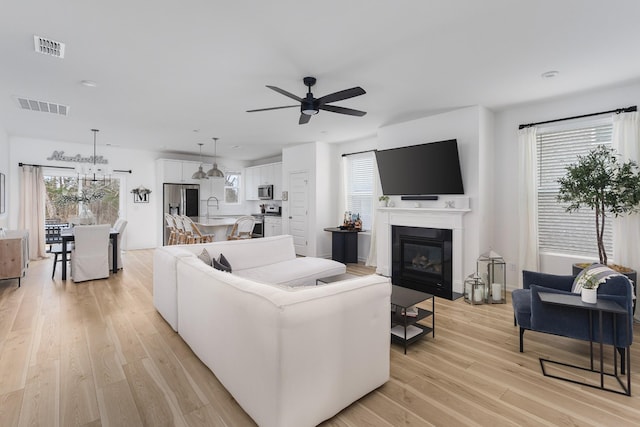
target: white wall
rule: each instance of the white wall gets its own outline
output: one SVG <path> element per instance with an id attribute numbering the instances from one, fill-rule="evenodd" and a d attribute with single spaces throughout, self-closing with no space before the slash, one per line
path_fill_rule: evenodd
<path id="1" fill-rule="evenodd" d="M 125 203 L 121 208 L 120 216 L 128 220 L 127 230 L 123 238 L 122 245 L 124 249 L 135 249 L 155 247 L 156 210 L 160 209 L 161 195 L 155 184 L 155 158 L 158 153 L 116 147 L 100 146 L 97 153 L 107 159 L 111 169 L 132 170 L 132 174 L 118 173 L 117 176 L 124 181 L 125 190 L 124 197 Z M 10 155 L 11 195 L 9 204 L 11 228 L 16 228 L 18 224 L 19 206 L 19 162 L 34 164 L 61 166 L 74 166 L 74 163 L 48 160 L 54 150 L 64 151 L 66 155 L 92 155 L 93 149 L 92 145 L 58 141 L 34 139 L 21 137 L 10 137 Z M 149 204 L 133 203 L 133 196 L 129 191 L 141 185 L 152 190 Z"/>
<path id="2" fill-rule="evenodd" d="M 518 125 L 610 110 L 640 104 L 640 84 L 636 83 L 620 87 L 610 88 L 509 108 L 495 114 L 495 174 L 494 185 L 496 197 L 495 199 L 493 243 L 494 249 L 504 256 L 508 266 L 508 284 L 517 284 L 521 271 L 518 262 L 518 228 L 517 195 Z M 556 254 L 541 254 L 541 271 L 556 274 L 571 274 L 571 265 L 576 258 L 560 256 Z"/>
<path id="3" fill-rule="evenodd" d="M 10 180 L 9 167 L 9 138 L 2 124 L 0 122 L 0 172 L 5 175 L 5 193 L 6 191 L 5 200 L 8 205 L 9 199 Z M 9 228 L 9 218 L 8 209 L 4 214 L 0 214 L 0 228 Z"/>

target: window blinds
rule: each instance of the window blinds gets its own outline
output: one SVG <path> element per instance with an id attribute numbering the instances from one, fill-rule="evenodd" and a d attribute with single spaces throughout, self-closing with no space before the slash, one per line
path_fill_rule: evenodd
<path id="1" fill-rule="evenodd" d="M 586 154 L 598 145 L 610 145 L 612 138 L 612 123 L 585 125 L 578 129 L 551 131 L 541 130 L 537 137 L 538 165 L 538 215 L 539 251 L 544 252 L 552 252 L 598 257 L 595 226 L 595 212 L 587 207 L 571 213 L 565 211 L 566 205 L 557 201 L 559 186 L 557 180 L 566 174 L 566 166 L 577 161 L 577 156 Z M 612 233 L 612 218 L 608 216 L 605 225 L 604 242 L 607 253 L 613 256 Z"/>
<path id="2" fill-rule="evenodd" d="M 346 206 L 348 210 L 355 214 L 359 213 L 363 224 L 363 229 L 370 230 L 372 225 L 373 212 L 374 174 L 374 152 L 364 152 L 345 156 L 346 162 L 346 178 L 345 180 Z"/>

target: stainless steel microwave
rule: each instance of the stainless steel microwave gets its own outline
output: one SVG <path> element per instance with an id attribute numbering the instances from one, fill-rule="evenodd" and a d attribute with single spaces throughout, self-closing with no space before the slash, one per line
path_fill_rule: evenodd
<path id="1" fill-rule="evenodd" d="M 272 200 L 273 198 L 273 185 L 260 185 L 258 188 L 258 195 L 259 199 L 264 200 Z"/>

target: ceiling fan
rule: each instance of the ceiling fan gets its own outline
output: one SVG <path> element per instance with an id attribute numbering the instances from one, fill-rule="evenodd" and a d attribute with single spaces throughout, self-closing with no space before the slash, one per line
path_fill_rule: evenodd
<path id="1" fill-rule="evenodd" d="M 301 98 L 289 92 L 274 86 L 267 85 L 266 87 L 297 101 L 301 104 L 250 110 L 246 112 L 255 112 L 273 110 L 287 108 L 300 107 L 301 113 L 299 120 L 300 125 L 308 123 L 312 115 L 316 114 L 321 110 L 360 117 L 365 115 L 367 112 L 327 104 L 351 98 L 362 95 L 366 93 L 361 87 L 354 87 L 323 96 L 319 98 L 314 98 L 310 88 L 316 84 L 316 78 L 312 77 L 304 77 L 303 82 L 309 88 L 305 98 Z"/>

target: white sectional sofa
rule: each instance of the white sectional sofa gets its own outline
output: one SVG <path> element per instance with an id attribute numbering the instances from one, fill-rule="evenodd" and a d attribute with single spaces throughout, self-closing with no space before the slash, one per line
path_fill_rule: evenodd
<path id="1" fill-rule="evenodd" d="M 278 236 L 271 238 L 158 248 L 154 256 L 154 304 L 165 319 L 175 315 L 175 329 L 196 354 L 211 370 L 248 414 L 261 426 L 313 426 L 334 415 L 353 402 L 386 382 L 389 378 L 390 304 L 391 285 L 388 278 L 376 275 L 366 276 L 315 286 L 316 278 L 343 273 L 346 266 L 329 260 L 310 258 L 295 258 L 292 236 Z M 215 270 L 196 257 L 205 247 L 216 258 L 221 251 L 232 265 L 233 274 Z M 168 301 L 172 293 L 174 298 L 174 307 Z M 268 283 L 270 279 L 279 280 L 281 284 Z"/>

